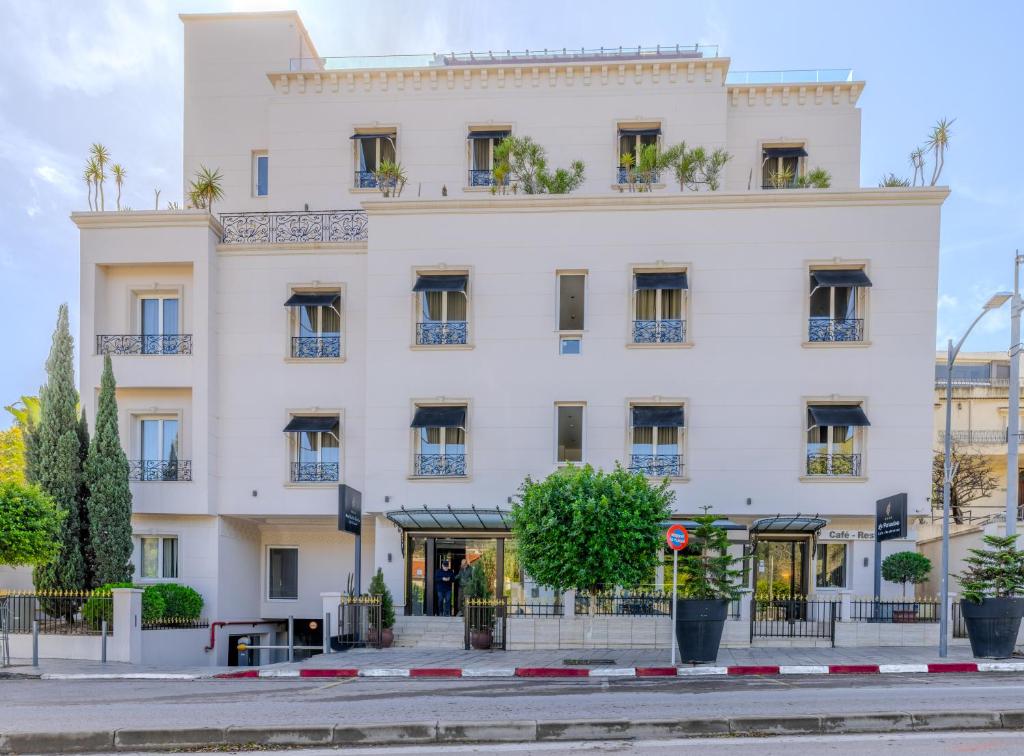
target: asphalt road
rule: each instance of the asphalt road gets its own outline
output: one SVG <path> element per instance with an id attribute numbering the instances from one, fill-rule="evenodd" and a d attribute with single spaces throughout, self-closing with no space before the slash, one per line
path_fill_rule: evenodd
<path id="1" fill-rule="evenodd" d="M 704 716 L 822 714 L 905 711 L 988 711 L 1024 707 L 1024 674 L 828 676 L 703 679 L 595 680 L 438 680 L 420 679 L 392 681 L 356 679 L 315 681 L 311 680 L 91 681 L 0 680 L 0 731 L 43 731 L 56 727 L 66 730 L 130 727 L 181 727 L 245 725 L 348 724 L 437 720 L 462 721 L 513 719 L 650 719 Z"/>

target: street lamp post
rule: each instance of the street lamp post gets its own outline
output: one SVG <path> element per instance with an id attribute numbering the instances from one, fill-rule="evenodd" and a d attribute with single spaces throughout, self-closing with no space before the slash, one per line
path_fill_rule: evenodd
<path id="1" fill-rule="evenodd" d="M 1008 393 L 1009 402 L 1008 413 L 1007 450 L 1007 494 L 1005 532 L 1007 536 L 1015 534 L 1019 500 L 1018 446 L 1019 442 L 1019 412 L 1020 394 L 1019 357 L 1021 349 L 1020 338 L 1020 327 L 1021 313 L 1024 308 L 1019 291 L 1019 282 L 1020 266 L 1024 258 L 1018 251 L 1015 255 L 1014 291 L 1011 303 L 1011 341 L 1009 350 L 1010 366 Z"/>
<path id="2" fill-rule="evenodd" d="M 942 540 L 940 581 L 941 591 L 939 656 L 945 658 L 948 653 L 947 645 L 949 600 L 948 574 L 949 570 L 949 527 L 951 482 L 956 472 L 951 461 L 951 425 L 952 371 L 955 360 L 969 334 L 986 313 L 1002 306 L 1012 295 L 1008 293 L 998 293 L 992 296 L 955 346 L 951 338 L 948 342 L 946 372 L 946 401 L 944 447 Z"/>

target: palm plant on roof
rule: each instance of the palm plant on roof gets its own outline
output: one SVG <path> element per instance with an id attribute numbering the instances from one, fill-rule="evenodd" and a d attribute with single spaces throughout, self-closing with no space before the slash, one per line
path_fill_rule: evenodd
<path id="1" fill-rule="evenodd" d="M 945 152 L 948 147 L 951 134 L 951 127 L 955 119 L 941 118 L 931 130 L 926 146 L 933 152 L 933 169 L 930 183 L 931 187 L 936 185 L 943 169 Z"/>
<path id="2" fill-rule="evenodd" d="M 116 200 L 116 206 L 118 210 L 121 210 L 121 196 L 123 184 L 126 177 L 126 171 L 118 162 L 112 165 L 111 170 L 117 191 Z"/>
<path id="3" fill-rule="evenodd" d="M 91 159 L 95 162 L 96 168 L 94 180 L 98 188 L 98 194 L 99 200 L 97 209 L 101 211 L 105 210 L 104 184 L 106 176 L 105 171 L 106 165 L 110 158 L 110 153 L 103 144 L 96 142 L 90 146 Z"/>

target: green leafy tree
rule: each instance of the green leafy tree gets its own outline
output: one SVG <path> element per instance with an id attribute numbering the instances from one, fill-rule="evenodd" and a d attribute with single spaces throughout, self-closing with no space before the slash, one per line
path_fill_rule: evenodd
<path id="1" fill-rule="evenodd" d="M 25 480 L 30 483 L 38 481 L 37 471 L 38 467 L 34 442 L 41 419 L 41 405 L 38 397 L 22 395 L 17 402 L 5 406 L 5 410 L 14 417 L 24 445 L 24 463 L 23 468 Z"/>
<path id="2" fill-rule="evenodd" d="M 371 581 L 369 588 L 370 595 L 379 596 L 381 599 L 381 613 L 380 618 L 382 629 L 388 629 L 393 627 L 395 623 L 395 613 L 392 595 L 384 579 L 382 569 L 379 567 Z"/>
<path id="3" fill-rule="evenodd" d="M 40 390 L 41 416 L 39 428 L 33 443 L 37 469 L 34 474 L 41 488 L 65 514 L 58 537 L 59 549 L 55 558 L 46 564 L 37 565 L 32 579 L 37 589 L 78 591 L 85 587 L 85 566 L 80 535 L 79 499 L 82 483 L 80 436 L 80 421 L 76 409 L 78 397 L 74 382 L 73 356 L 74 346 L 70 332 L 67 304 L 60 306 L 51 349 L 46 365 L 47 382 Z"/>
<path id="4" fill-rule="evenodd" d="M 687 548 L 680 553 L 679 560 L 680 582 L 678 588 L 679 598 L 700 600 L 735 599 L 740 596 L 739 580 L 743 572 L 733 567 L 740 559 L 728 554 L 729 543 L 727 532 L 714 524 L 716 516 L 708 514 L 694 518 L 698 527 L 690 534 Z"/>
<path id="5" fill-rule="evenodd" d="M 530 137 L 509 136 L 502 140 L 494 149 L 495 170 L 500 170 L 502 177 L 508 176 L 514 183 L 512 191 L 521 191 L 526 194 L 563 194 L 572 192 L 583 183 L 585 168 L 583 162 L 578 160 L 573 161 L 568 168 L 549 169 L 546 150 Z"/>
<path id="6" fill-rule="evenodd" d="M 11 482 L 0 482 L 0 564 L 11 566 L 48 564 L 58 553 L 60 548 L 59 534 L 65 514 L 39 487 L 32 485 L 26 486 Z"/>
<path id="7" fill-rule="evenodd" d="M 88 486 L 88 510 L 89 540 L 94 561 L 95 581 L 99 584 L 122 582 L 131 579 L 134 567 L 131 563 L 132 548 L 132 499 L 128 480 L 129 466 L 119 439 L 116 387 L 110 355 L 105 355 L 96 419 L 96 432 L 89 447 L 85 468 L 85 476 Z"/>
<path id="8" fill-rule="evenodd" d="M 887 582 L 901 583 L 903 588 L 903 596 L 905 599 L 908 584 L 916 585 L 925 582 L 932 569 L 931 561 L 920 553 L 908 551 L 893 553 L 884 559 L 881 566 L 881 575 Z"/>
<path id="9" fill-rule="evenodd" d="M 618 586 L 634 587 L 643 583 L 655 569 L 661 557 L 662 543 L 662 523 L 669 515 L 674 495 L 669 489 L 667 480 L 654 485 L 642 474 L 629 472 L 618 465 L 609 473 L 588 466 L 571 466 L 553 473 L 541 482 L 525 478 L 511 513 L 520 562 L 524 570 L 540 584 L 561 591 L 573 589 L 595 596 L 600 589 Z"/>
<path id="10" fill-rule="evenodd" d="M 965 560 L 968 566 L 966 570 L 958 576 L 965 599 L 979 604 L 987 597 L 995 598 L 1018 597 L 1024 596 L 1024 553 L 1016 547 L 1017 535 L 1003 536 L 988 535 L 984 537 L 984 543 L 990 548 L 984 549 L 970 549 L 970 555 Z"/>
<path id="11" fill-rule="evenodd" d="M 25 476 L 25 444 L 21 428 L 17 426 L 13 426 L 0 432 L 0 482 L 9 482 L 23 485 L 27 482 Z"/>

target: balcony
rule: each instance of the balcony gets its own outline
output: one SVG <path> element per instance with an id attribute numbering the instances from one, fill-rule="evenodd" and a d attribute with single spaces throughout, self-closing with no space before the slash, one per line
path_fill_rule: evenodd
<path id="1" fill-rule="evenodd" d="M 660 179 L 660 175 L 657 171 L 641 172 L 621 166 L 617 168 L 617 183 L 623 185 L 631 183 L 630 176 L 632 173 L 632 183 L 646 185 L 658 184 Z"/>
<path id="2" fill-rule="evenodd" d="M 464 477 L 466 473 L 466 454 L 417 454 L 414 459 L 414 475 L 424 477 Z"/>
<path id="3" fill-rule="evenodd" d="M 339 463 L 312 463 L 292 462 L 290 482 L 304 483 L 337 482 L 339 478 Z"/>
<path id="4" fill-rule="evenodd" d="M 129 460 L 129 480 L 145 482 L 162 482 L 183 481 L 187 482 L 192 480 L 191 469 L 191 460 Z"/>
<path id="5" fill-rule="evenodd" d="M 299 359 L 340 359 L 340 336 L 319 336 L 315 337 L 291 337 L 291 357 Z"/>
<path id="6" fill-rule="evenodd" d="M 667 455 L 663 454 L 649 455 L 642 455 L 632 454 L 630 460 L 629 471 L 635 473 L 641 473 L 646 476 L 655 477 L 680 477 L 683 473 L 683 459 L 681 455 Z"/>
<path id="7" fill-rule="evenodd" d="M 416 339 L 416 345 L 433 346 L 466 345 L 468 340 L 468 323 L 464 321 L 450 321 L 446 322 L 417 322 Z"/>
<path id="8" fill-rule="evenodd" d="M 105 334 L 96 336 L 96 351 L 98 355 L 192 355 L 192 334 L 155 335 L 125 334 L 109 335 Z"/>
<path id="9" fill-rule="evenodd" d="M 953 443 L 973 446 L 994 445 L 1005 445 L 1008 440 L 1008 431 L 993 429 L 985 430 L 971 429 L 969 430 L 951 430 L 951 438 Z M 936 435 L 937 443 L 944 443 L 945 435 L 943 431 L 939 431 Z"/>
<path id="10" fill-rule="evenodd" d="M 488 187 L 497 185 L 493 175 L 493 170 L 489 169 L 473 169 L 468 171 L 468 186 L 473 187 Z M 506 178 L 505 184 L 508 183 Z"/>
<path id="11" fill-rule="evenodd" d="M 858 342 L 863 341 L 864 327 L 864 319 L 832 319 L 811 317 L 809 321 L 808 341 L 813 342 Z"/>
<path id="12" fill-rule="evenodd" d="M 332 210 L 320 212 L 265 212 L 221 214 L 220 219 L 224 234 L 220 242 L 226 245 L 253 245 L 366 242 L 368 237 L 367 213 L 362 210 Z"/>
<path id="13" fill-rule="evenodd" d="M 633 325 L 633 343 L 640 344 L 657 344 L 684 343 L 686 334 L 684 320 L 634 320 Z"/>
<path id="14" fill-rule="evenodd" d="M 861 454 L 840 454 L 808 454 L 806 469 L 808 476 L 832 477 L 856 477 L 861 475 Z"/>

